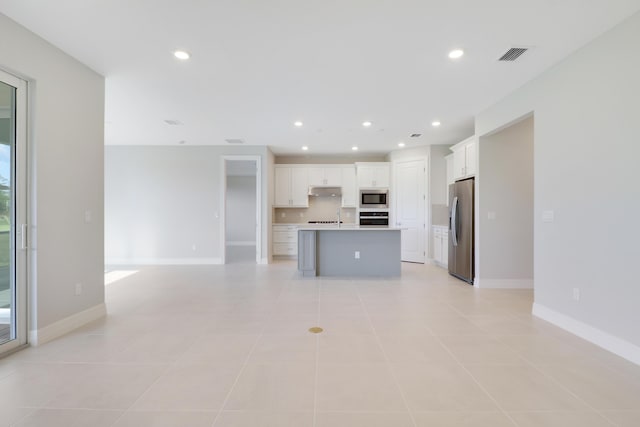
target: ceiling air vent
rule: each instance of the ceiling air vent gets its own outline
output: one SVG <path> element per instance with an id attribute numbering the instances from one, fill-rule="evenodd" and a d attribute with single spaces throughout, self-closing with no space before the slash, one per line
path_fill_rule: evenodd
<path id="1" fill-rule="evenodd" d="M 244 140 L 240 139 L 225 139 L 225 141 L 229 144 L 243 144 L 244 142 Z"/>
<path id="2" fill-rule="evenodd" d="M 517 59 L 528 50 L 528 48 L 520 47 L 516 47 L 510 49 L 499 58 L 499 61 L 514 61 Z"/>
<path id="3" fill-rule="evenodd" d="M 166 119 L 164 120 L 166 124 L 174 126 L 183 125 L 183 124 L 181 121 L 172 119 Z"/>
<path id="4" fill-rule="evenodd" d="M 409 136 L 412 138 L 417 138 L 421 136 L 422 135 L 418 133 L 414 133 Z"/>

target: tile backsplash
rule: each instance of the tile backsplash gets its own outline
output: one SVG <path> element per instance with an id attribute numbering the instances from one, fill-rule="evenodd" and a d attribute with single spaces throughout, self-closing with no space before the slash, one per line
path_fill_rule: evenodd
<path id="1" fill-rule="evenodd" d="M 274 223 L 306 223 L 311 220 L 322 221 L 337 220 L 337 210 L 340 209 L 341 213 L 341 220 L 345 223 L 355 223 L 356 215 L 356 208 L 341 208 L 341 198 L 337 197 L 309 197 L 309 208 L 274 208 Z"/>
<path id="2" fill-rule="evenodd" d="M 432 224 L 435 225 L 442 225 L 447 226 L 449 221 L 449 210 L 447 205 L 431 204 Z"/>

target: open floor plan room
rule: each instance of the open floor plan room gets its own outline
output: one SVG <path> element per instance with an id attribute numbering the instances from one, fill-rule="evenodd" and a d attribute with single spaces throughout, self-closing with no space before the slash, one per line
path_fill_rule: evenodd
<path id="1" fill-rule="evenodd" d="M 431 265 L 403 263 L 401 279 L 349 279 L 301 278 L 293 261 L 281 261 L 267 266 L 240 264 L 221 266 L 148 267 L 115 274 L 122 278 L 105 287 L 109 316 L 43 346 L 32 347 L 0 361 L 0 426 L 161 426 L 165 427 L 282 426 L 310 427 L 513 426 L 636 426 L 640 424 L 640 368 L 531 315 L 532 290 L 477 289 L 449 276 L 445 270 Z M 311 327 L 322 327 L 322 333 L 309 333 Z"/>

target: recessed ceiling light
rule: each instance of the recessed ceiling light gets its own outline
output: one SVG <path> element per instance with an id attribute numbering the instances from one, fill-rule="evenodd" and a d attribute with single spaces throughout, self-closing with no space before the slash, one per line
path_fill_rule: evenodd
<path id="1" fill-rule="evenodd" d="M 357 146 L 353 146 L 352 149 L 353 151 L 357 151 L 358 149 L 358 147 Z"/>
<path id="2" fill-rule="evenodd" d="M 405 147 L 405 143 L 404 142 L 400 142 L 399 144 L 398 142 L 398 146 L 402 148 L 403 147 Z"/>
<path id="3" fill-rule="evenodd" d="M 456 49 L 449 52 L 449 58 L 453 59 L 457 59 L 463 56 L 464 55 L 464 51 L 461 49 Z"/>
<path id="4" fill-rule="evenodd" d="M 174 56 L 178 59 L 182 60 L 186 60 L 190 58 L 190 54 L 188 52 L 180 50 L 178 50 L 174 52 Z"/>
<path id="5" fill-rule="evenodd" d="M 441 124 L 441 122 L 439 121 L 433 121 L 432 124 L 433 127 L 439 127 Z"/>
<path id="6" fill-rule="evenodd" d="M 302 146 L 302 149 L 303 151 L 307 151 L 309 147 L 307 146 Z"/>
<path id="7" fill-rule="evenodd" d="M 303 126 L 303 122 L 299 121 L 294 122 L 294 125 L 297 127 L 301 127 Z"/>
<path id="8" fill-rule="evenodd" d="M 366 121 L 362 123 L 362 126 L 366 127 L 370 127 L 372 124 L 372 122 L 368 121 Z"/>

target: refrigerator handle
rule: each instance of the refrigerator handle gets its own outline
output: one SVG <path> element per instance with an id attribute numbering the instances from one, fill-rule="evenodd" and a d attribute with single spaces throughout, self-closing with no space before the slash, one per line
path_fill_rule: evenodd
<path id="1" fill-rule="evenodd" d="M 450 230 L 451 228 L 453 246 L 457 246 L 458 244 L 457 233 L 457 215 L 458 197 L 454 197 L 454 199 L 452 205 L 452 212 L 450 220 Z"/>

